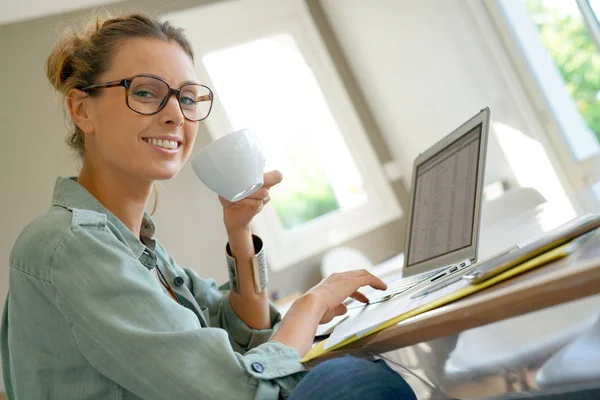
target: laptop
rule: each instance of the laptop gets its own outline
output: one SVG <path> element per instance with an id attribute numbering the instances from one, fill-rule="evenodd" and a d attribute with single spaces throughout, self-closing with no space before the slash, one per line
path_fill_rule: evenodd
<path id="1" fill-rule="evenodd" d="M 485 108 L 417 157 L 414 162 L 410 192 L 410 206 L 408 214 L 403 272 L 403 278 L 388 283 L 388 289 L 382 292 L 373 290 L 365 294 L 371 303 L 386 301 L 401 293 L 427 290 L 430 286 L 443 286 L 444 282 L 453 282 L 469 271 L 477 261 L 480 219 L 490 118 L 490 108 Z"/>

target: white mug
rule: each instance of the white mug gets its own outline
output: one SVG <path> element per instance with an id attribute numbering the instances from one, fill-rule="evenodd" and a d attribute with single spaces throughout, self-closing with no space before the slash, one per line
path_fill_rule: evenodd
<path id="1" fill-rule="evenodd" d="M 201 181 L 212 191 L 232 202 L 238 201 L 252 194 L 264 185 L 263 176 L 265 161 L 260 143 L 256 134 L 251 129 L 243 129 L 228 134 L 216 140 L 201 150 L 192 160 L 192 168 Z"/>

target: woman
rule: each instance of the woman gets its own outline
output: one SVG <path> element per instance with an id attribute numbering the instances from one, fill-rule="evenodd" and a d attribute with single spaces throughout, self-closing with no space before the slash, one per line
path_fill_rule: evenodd
<path id="1" fill-rule="evenodd" d="M 68 141 L 84 160 L 78 177 L 57 179 L 51 209 L 24 228 L 11 251 L 9 292 L 2 321 L 1 340 L 4 378 L 9 399 L 212 399 L 343 398 L 347 392 L 358 398 L 415 398 L 407 384 L 383 363 L 348 358 L 324 363 L 308 373 L 299 361 L 311 346 L 318 324 L 345 312 L 342 301 L 348 297 L 366 300 L 356 289 L 366 285 L 385 290 L 385 284 L 365 271 L 351 272 L 327 278 L 296 301 L 283 320 L 268 301 L 266 289 L 255 289 L 252 262 L 264 258 L 261 239 L 250 234 L 249 223 L 269 200 L 269 189 L 283 179 L 277 170 L 265 174 L 265 186 L 249 198 L 233 204 L 220 197 L 228 239 L 227 256 L 234 264 L 231 286 L 217 288 L 213 280 L 200 278 L 193 270 L 180 267 L 154 237 L 154 223 L 144 211 L 156 181 L 174 178 L 190 156 L 199 122 L 209 116 L 213 93 L 196 79 L 192 49 L 181 30 L 141 15 L 130 15 L 97 23 L 82 35 L 71 34 L 60 40 L 48 58 L 46 71 L 51 84 L 64 96 L 75 129 Z"/>

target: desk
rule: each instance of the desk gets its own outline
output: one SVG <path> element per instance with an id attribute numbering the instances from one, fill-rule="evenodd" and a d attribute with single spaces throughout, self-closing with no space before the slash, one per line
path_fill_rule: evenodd
<path id="1" fill-rule="evenodd" d="M 382 354 L 387 358 L 399 363 L 448 395 L 437 398 L 487 398 L 510 392 L 538 390 L 532 378 L 539 363 L 518 368 L 502 360 L 502 354 L 517 353 L 526 341 L 529 345 L 546 334 L 551 335 L 571 326 L 600 310 L 600 285 L 600 242 L 596 242 L 579 260 L 563 259 L 499 285 L 441 308 L 412 318 L 388 329 L 367 337 L 309 363 L 309 367 L 330 358 L 348 354 L 364 356 L 374 353 Z M 481 347 L 480 358 L 490 357 L 499 359 L 496 370 L 489 367 L 485 373 L 467 371 L 462 374 L 449 374 L 448 367 L 464 348 L 460 343 L 470 336 L 479 338 L 478 342 L 489 340 L 488 344 L 475 343 Z M 564 222 L 554 217 L 554 223 L 541 226 L 544 213 L 553 212 L 547 205 L 543 210 L 516 217 L 517 221 L 527 221 L 526 227 L 520 226 L 518 232 L 511 229 L 510 223 L 503 221 L 501 228 L 491 226 L 483 236 L 489 240 L 503 233 L 502 240 L 513 240 L 517 243 L 535 234 L 534 224 L 544 231 Z M 551 353 L 538 357 L 545 361 Z M 499 251 L 488 244 L 489 251 Z M 501 249 L 511 244 L 502 242 Z M 549 352 L 554 352 L 559 349 L 553 348 Z"/>
<path id="2" fill-rule="evenodd" d="M 445 336 L 456 334 L 469 329 L 564 303 L 600 293 L 600 243 L 593 248 L 597 253 L 595 258 L 570 264 L 564 259 L 538 269 L 474 295 L 440 308 L 414 317 L 398 325 L 379 332 L 357 341 L 314 361 L 315 363 L 343 354 L 366 355 L 370 352 L 382 353 Z"/>

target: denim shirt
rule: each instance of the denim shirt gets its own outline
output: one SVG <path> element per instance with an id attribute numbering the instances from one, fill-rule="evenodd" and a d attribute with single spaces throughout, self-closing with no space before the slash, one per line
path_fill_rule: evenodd
<path id="1" fill-rule="evenodd" d="M 54 189 L 53 204 L 49 211 L 28 225 L 20 234 L 10 254 L 9 290 L 3 314 L 0 334 L 3 374 L 8 396 L 12 400 L 57 399 L 63 400 L 102 399 L 275 399 L 287 397 L 305 373 L 298 351 L 276 342 L 268 342 L 281 317 L 271 304 L 271 322 L 274 329 L 252 330 L 235 314 L 228 300 L 227 284 L 218 289 L 212 279 L 202 279 L 191 269 L 181 268 L 154 237 L 154 226 L 149 215 L 144 216 L 139 239 L 73 178 L 59 178 Z M 155 265 L 159 267 L 181 304 L 175 301 L 151 272 Z"/>

